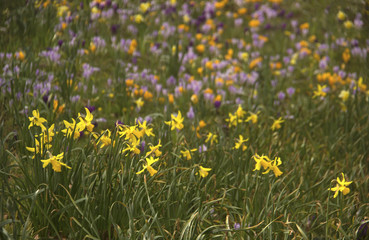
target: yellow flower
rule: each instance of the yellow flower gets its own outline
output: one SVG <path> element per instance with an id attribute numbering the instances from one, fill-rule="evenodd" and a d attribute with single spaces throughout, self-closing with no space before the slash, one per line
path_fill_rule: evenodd
<path id="1" fill-rule="evenodd" d="M 160 139 L 158 143 L 156 146 L 149 146 L 150 150 L 150 151 L 146 153 L 146 157 L 153 153 L 154 153 L 156 157 L 157 157 L 161 156 L 162 152 L 158 149 L 161 147 L 162 147 Z"/>
<path id="2" fill-rule="evenodd" d="M 88 109 L 89 108 L 85 108 L 86 113 L 86 117 L 81 116 L 80 112 L 79 114 L 78 112 L 78 117 L 81 121 L 81 125 L 80 129 L 83 129 L 81 130 L 79 131 L 83 131 L 86 127 L 89 132 L 93 132 L 92 131 L 94 127 L 95 126 L 91 123 L 93 119 L 93 116 Z"/>
<path id="3" fill-rule="evenodd" d="M 52 124 L 52 125 L 48 130 L 43 132 L 43 133 L 40 134 L 40 137 L 42 137 L 44 142 L 46 143 L 50 143 L 52 142 L 52 138 L 55 134 L 54 131 L 54 124 Z M 38 135 L 35 135 L 35 137 L 38 137 Z"/>
<path id="4" fill-rule="evenodd" d="M 191 154 L 191 152 L 194 152 L 198 150 L 196 148 L 194 149 L 189 150 L 181 151 L 180 152 L 184 158 L 188 159 L 186 160 L 190 160 L 192 159 Z"/>
<path id="5" fill-rule="evenodd" d="M 343 193 L 343 195 L 347 195 L 350 191 L 350 190 L 347 186 L 351 184 L 353 182 L 346 182 L 345 177 L 343 173 L 341 173 L 342 175 L 342 180 L 339 179 L 339 177 L 337 177 L 337 183 L 335 187 L 333 188 L 331 188 L 327 189 L 335 192 L 334 197 L 335 199 L 338 195 L 339 191 Z"/>
<path id="6" fill-rule="evenodd" d="M 228 122 L 228 127 L 237 126 L 237 116 L 230 113 L 229 114 L 229 118 L 225 119 L 226 122 Z"/>
<path id="7" fill-rule="evenodd" d="M 326 87 L 326 85 L 321 86 L 319 83 L 317 86 L 318 89 L 317 90 L 312 93 L 314 93 L 313 98 L 320 96 L 321 97 L 325 97 L 327 93 L 323 91 Z"/>
<path id="8" fill-rule="evenodd" d="M 34 116 L 30 117 L 29 116 L 30 124 L 28 127 L 29 130 L 32 126 L 37 126 L 41 127 L 42 131 L 46 131 L 46 127 L 42 124 L 45 122 L 47 122 L 48 121 L 44 118 L 40 117 L 39 111 L 38 110 L 34 110 L 33 109 L 32 114 Z"/>
<path id="9" fill-rule="evenodd" d="M 344 12 L 340 11 L 337 13 L 337 18 L 342 21 L 345 20 L 346 16 L 346 14 Z"/>
<path id="10" fill-rule="evenodd" d="M 250 116 L 245 120 L 245 122 L 249 122 L 250 120 L 253 124 L 257 123 L 258 119 L 258 115 L 256 115 L 260 113 L 261 112 L 257 112 L 256 114 L 251 112 L 249 112 Z"/>
<path id="11" fill-rule="evenodd" d="M 138 14 L 134 16 L 134 19 L 136 23 L 140 23 L 144 21 L 142 20 L 144 20 L 142 15 L 140 14 Z"/>
<path id="12" fill-rule="evenodd" d="M 209 173 L 207 173 L 213 169 L 209 168 L 205 168 L 201 166 L 199 166 L 199 170 L 198 174 L 199 173 L 201 177 L 206 178 L 204 177 L 208 176 Z"/>
<path id="13" fill-rule="evenodd" d="M 140 6 L 140 11 L 144 13 L 150 8 L 151 5 L 148 1 L 147 3 L 141 3 Z"/>
<path id="14" fill-rule="evenodd" d="M 152 176 L 157 173 L 157 169 L 156 171 L 151 165 L 159 160 L 158 158 L 154 159 L 151 155 L 150 158 L 146 158 L 146 164 L 143 165 L 143 169 L 135 174 L 141 174 L 146 168 L 149 171 L 150 175 L 151 176 Z"/>
<path id="15" fill-rule="evenodd" d="M 349 29 L 353 27 L 353 25 L 352 21 L 348 20 L 344 22 L 344 27 L 348 29 Z"/>
<path id="16" fill-rule="evenodd" d="M 57 156 L 53 156 L 50 152 L 49 154 L 49 158 L 45 160 L 41 160 L 42 163 L 43 161 L 43 168 L 50 164 L 52 165 L 52 169 L 56 172 L 61 172 L 61 166 L 63 166 L 69 169 L 71 169 L 71 167 L 70 167 L 64 163 L 63 163 L 59 160 L 63 159 L 64 155 L 64 153 L 58 154 Z"/>
<path id="17" fill-rule="evenodd" d="M 184 126 L 183 123 L 184 118 L 182 116 L 180 111 L 179 110 L 177 116 L 173 116 L 175 115 L 171 114 L 171 121 L 165 121 L 165 125 L 166 124 L 171 126 L 171 130 L 175 130 L 175 129 L 179 130 L 183 129 Z"/>
<path id="18" fill-rule="evenodd" d="M 268 169 L 264 172 L 262 173 L 264 174 L 268 173 L 271 169 L 274 173 L 276 178 L 277 177 L 278 177 L 283 174 L 278 167 L 278 166 L 282 164 L 282 162 L 279 157 L 275 157 L 275 159 L 271 161 L 268 167 Z"/>
<path id="19" fill-rule="evenodd" d="M 232 148 L 235 149 L 239 149 L 242 145 L 242 151 L 245 151 L 247 148 L 247 146 L 242 143 L 249 141 L 248 140 L 250 139 L 246 138 L 248 139 L 244 139 L 242 135 L 239 135 L 239 140 L 238 138 L 236 144 L 235 142 L 235 147 Z"/>
<path id="20" fill-rule="evenodd" d="M 148 128 L 147 123 L 147 121 L 143 121 L 142 125 L 140 121 L 138 121 L 139 126 L 141 129 L 140 131 L 142 136 L 146 135 L 145 134 L 149 137 L 150 136 L 155 136 L 152 131 L 154 130 L 152 128 Z"/>
<path id="21" fill-rule="evenodd" d="M 76 122 L 72 117 L 72 123 L 70 123 L 65 120 L 63 121 L 65 126 L 65 129 L 63 129 L 60 131 L 64 133 L 64 136 L 71 137 L 73 133 L 73 138 L 76 139 L 80 137 L 80 132 L 84 130 L 84 125 L 80 123 L 76 124 Z"/>
<path id="22" fill-rule="evenodd" d="M 246 113 L 243 109 L 241 105 L 238 105 L 238 109 L 236 110 L 236 114 L 238 118 L 238 119 L 242 119 Z"/>
<path id="23" fill-rule="evenodd" d="M 253 157 L 256 163 L 255 168 L 253 171 L 258 170 L 260 170 L 262 166 L 266 171 L 263 172 L 263 174 L 267 174 L 269 171 L 273 171 L 275 175 L 275 177 L 278 177 L 284 173 L 277 167 L 279 166 L 283 163 L 282 162 L 279 157 L 275 157 L 275 159 L 274 160 L 270 160 L 269 157 L 262 155 L 261 157 L 257 154 L 256 153 Z"/>
<path id="24" fill-rule="evenodd" d="M 255 167 L 253 171 L 260 170 L 262 166 L 264 169 L 264 170 L 268 169 L 268 168 L 270 165 L 270 161 L 268 157 L 263 155 L 261 157 L 257 154 L 255 154 L 252 158 L 256 161 Z"/>
<path id="25" fill-rule="evenodd" d="M 219 137 L 215 134 L 212 134 L 210 131 L 207 136 L 207 139 L 205 141 L 206 143 L 210 141 L 210 145 L 213 145 L 214 141 L 216 143 L 218 142 L 217 137 Z"/>
<path id="26" fill-rule="evenodd" d="M 135 101 L 136 104 L 138 109 L 142 108 L 144 104 L 144 100 L 143 102 L 141 97 Z"/>
<path id="27" fill-rule="evenodd" d="M 97 134 L 93 134 L 93 135 L 97 140 L 98 138 L 97 144 L 102 143 L 100 146 L 100 148 L 102 148 L 111 144 L 111 132 L 108 128 L 106 131 L 101 134 L 103 135 L 98 136 Z"/>
<path id="28" fill-rule="evenodd" d="M 271 127 L 272 132 L 273 131 L 277 129 L 280 129 L 281 128 L 281 124 L 282 122 L 283 124 L 284 120 L 283 121 L 281 117 L 279 118 L 276 120 L 275 119 Z"/>
<path id="29" fill-rule="evenodd" d="M 196 51 L 200 53 L 203 53 L 205 50 L 205 46 L 202 44 L 200 44 L 196 46 Z"/>
<path id="30" fill-rule="evenodd" d="M 45 144 L 43 138 L 41 138 L 41 144 L 36 138 L 35 141 L 35 146 L 34 148 L 28 147 L 26 147 L 27 150 L 36 154 L 39 154 L 37 153 L 43 154 L 44 148 L 44 146 L 46 150 L 47 148 L 47 150 L 51 148 L 53 146 L 50 144 Z M 35 158 L 35 154 L 32 158 L 34 159 Z"/>
<path id="31" fill-rule="evenodd" d="M 341 98 L 343 102 L 347 101 L 348 97 L 349 99 L 350 94 L 348 90 L 342 90 L 339 95 L 339 98 Z"/>

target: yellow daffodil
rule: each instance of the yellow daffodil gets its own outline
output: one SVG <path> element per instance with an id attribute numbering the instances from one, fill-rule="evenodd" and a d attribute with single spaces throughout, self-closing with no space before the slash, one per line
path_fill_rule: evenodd
<path id="1" fill-rule="evenodd" d="M 150 175 L 151 176 L 152 176 L 158 172 L 158 171 L 154 169 L 151 165 L 156 162 L 160 160 L 158 158 L 154 159 L 151 155 L 149 158 L 146 158 L 146 164 L 143 164 L 143 169 L 135 174 L 140 174 L 144 172 L 145 168 L 146 169 L 149 171 Z"/>
<path id="2" fill-rule="evenodd" d="M 111 132 L 108 128 L 106 131 L 102 132 L 102 135 L 100 136 L 96 135 L 98 134 L 93 134 L 93 135 L 96 139 L 100 139 L 97 142 L 97 144 L 101 143 L 100 148 L 102 148 L 111 144 Z"/>
<path id="3" fill-rule="evenodd" d="M 82 114 L 78 113 L 78 117 L 81 121 L 81 129 L 83 129 L 79 131 L 83 131 L 86 128 L 89 132 L 93 132 L 92 131 L 94 127 L 95 126 L 91 123 L 93 119 L 93 115 L 90 112 L 88 108 L 85 108 L 86 114 L 86 116 L 84 117 L 80 115 Z"/>
<path id="4" fill-rule="evenodd" d="M 63 121 L 65 126 L 65 129 L 63 129 L 60 131 L 64 133 L 64 136 L 71 137 L 72 137 L 72 133 L 74 139 L 78 139 L 80 136 L 80 131 L 83 131 L 84 127 L 84 125 L 80 123 L 76 124 L 76 122 L 72 117 L 72 123 L 70 123 L 65 120 Z"/>
<path id="5" fill-rule="evenodd" d="M 263 167 L 265 171 L 266 170 L 269 168 L 270 164 L 269 158 L 268 157 L 263 155 L 261 156 L 260 156 L 257 154 L 255 154 L 252 158 L 256 161 L 255 167 L 253 171 L 260 170 L 261 168 L 262 167 Z"/>
<path id="6" fill-rule="evenodd" d="M 197 151 L 196 147 L 195 149 L 187 150 L 187 149 L 184 151 L 181 150 L 180 152 L 184 158 L 188 159 L 186 160 L 190 160 L 192 159 L 191 154 L 191 152 L 193 152 Z"/>
<path id="7" fill-rule="evenodd" d="M 283 163 L 282 162 L 279 157 L 275 157 L 275 158 L 273 161 L 272 159 L 269 165 L 268 164 L 268 169 L 264 172 L 262 173 L 265 174 L 269 172 L 269 171 L 273 171 L 275 175 L 275 177 L 278 177 L 283 174 L 278 167 L 279 166 Z"/>
<path id="8" fill-rule="evenodd" d="M 209 171 L 213 170 L 210 168 L 205 168 L 201 166 L 199 166 L 199 170 L 198 174 L 199 173 L 201 177 L 205 178 L 207 175 L 208 177 Z"/>
<path id="9" fill-rule="evenodd" d="M 257 154 L 255 154 L 252 158 L 254 159 L 256 163 L 253 171 L 260 170 L 262 166 L 265 171 L 264 170 L 263 174 L 267 174 L 269 171 L 273 171 L 275 177 L 278 177 L 284 173 L 277 167 L 279 166 L 283 163 L 282 162 L 279 157 L 275 157 L 275 159 L 274 160 L 270 160 L 269 157 L 268 157 L 264 155 L 260 156 Z"/>
<path id="10" fill-rule="evenodd" d="M 347 195 L 350 191 L 350 190 L 347 186 L 351 184 L 352 182 L 353 181 L 347 182 L 346 181 L 345 177 L 343 173 L 341 173 L 342 175 L 342 180 L 339 179 L 339 177 L 337 177 L 337 183 L 335 187 L 333 188 L 331 188 L 327 189 L 335 192 L 334 197 L 335 198 L 337 197 L 339 192 L 341 192 L 344 194 L 342 195 Z"/>
<path id="11" fill-rule="evenodd" d="M 41 127 L 42 131 L 46 131 L 46 127 L 42 124 L 45 122 L 47 122 L 48 121 L 44 118 L 40 117 L 39 111 L 37 110 L 33 110 L 32 113 L 33 116 L 31 117 L 29 117 L 30 125 L 29 123 L 28 129 L 29 129 L 33 126 L 37 126 Z"/>
<path id="12" fill-rule="evenodd" d="M 237 126 L 237 115 L 233 115 L 232 113 L 229 113 L 229 118 L 225 119 L 226 122 L 228 122 L 228 127 Z"/>
<path id="13" fill-rule="evenodd" d="M 41 138 L 41 144 L 36 138 L 35 141 L 35 147 L 31 148 L 32 147 L 26 147 L 27 150 L 35 154 L 39 154 L 43 154 L 44 149 L 48 149 L 47 150 L 51 148 L 53 146 L 50 144 L 45 144 L 44 142 L 44 138 Z M 35 156 L 35 155 L 32 157 L 34 160 Z"/>
<path id="14" fill-rule="evenodd" d="M 142 124 L 139 120 L 138 122 L 139 128 L 141 129 L 140 131 L 142 136 L 146 135 L 145 134 L 149 137 L 151 136 L 155 136 L 152 131 L 154 130 L 152 128 L 148 128 L 146 120 L 145 122 L 144 120 Z"/>
<path id="15" fill-rule="evenodd" d="M 71 167 L 70 167 L 64 163 L 63 163 L 59 160 L 63 159 L 64 155 L 64 153 L 58 154 L 57 156 L 53 156 L 50 152 L 49 154 L 49 158 L 44 160 L 41 160 L 42 163 L 43 161 L 43 168 L 44 168 L 50 164 L 52 165 L 52 169 L 56 172 L 61 172 L 61 167 L 63 166 L 69 169 L 71 169 Z"/>
<path id="16" fill-rule="evenodd" d="M 277 129 L 280 129 L 281 127 L 281 123 L 282 123 L 285 121 L 281 119 L 283 118 L 281 117 L 279 118 L 276 120 L 275 119 L 271 127 L 272 132 L 273 131 Z"/>
<path id="17" fill-rule="evenodd" d="M 171 121 L 165 121 L 165 124 L 170 125 L 172 131 L 176 129 L 179 130 L 183 129 L 184 125 L 183 124 L 184 117 L 183 119 L 181 112 L 179 110 L 177 116 L 173 116 L 175 115 L 171 114 Z"/>
<path id="18" fill-rule="evenodd" d="M 236 111 L 236 116 L 239 118 L 237 119 L 242 119 L 246 113 L 246 111 L 244 111 L 241 105 L 238 105 L 238 109 Z"/>
<path id="19" fill-rule="evenodd" d="M 341 98 L 343 102 L 347 101 L 348 97 L 349 99 L 350 93 L 348 90 L 342 90 L 339 95 L 339 98 Z"/>
<path id="20" fill-rule="evenodd" d="M 238 138 L 236 144 L 235 142 L 235 147 L 232 148 L 234 149 L 238 149 L 242 147 L 242 151 L 245 151 L 247 148 L 247 146 L 242 143 L 249 141 L 248 140 L 250 139 L 246 138 L 248 139 L 244 139 L 242 135 L 239 135 L 239 140 Z"/>
<path id="21" fill-rule="evenodd" d="M 250 112 L 249 111 L 250 116 L 245 120 L 245 122 L 249 122 L 250 121 L 254 124 L 256 124 L 258 120 L 258 116 L 259 112 L 255 113 L 257 114 Z"/>
<path id="22" fill-rule="evenodd" d="M 314 96 L 313 94 L 313 98 L 321 96 L 319 97 L 325 97 L 327 93 L 323 91 L 326 87 L 326 85 L 321 86 L 319 83 L 317 86 L 317 90 L 313 92 Z"/>
<path id="23" fill-rule="evenodd" d="M 159 139 L 159 143 L 155 146 L 149 146 L 150 150 L 150 151 L 146 153 L 146 157 L 152 154 L 152 153 L 155 154 L 156 157 L 158 157 L 162 155 L 162 153 L 159 149 L 161 146 L 162 148 L 161 142 Z"/>
<path id="24" fill-rule="evenodd" d="M 210 145 L 213 145 L 214 141 L 216 143 L 218 142 L 217 137 L 219 137 L 215 134 L 212 134 L 210 131 L 207 136 L 207 140 L 206 138 L 205 143 L 209 142 L 210 140 Z"/>

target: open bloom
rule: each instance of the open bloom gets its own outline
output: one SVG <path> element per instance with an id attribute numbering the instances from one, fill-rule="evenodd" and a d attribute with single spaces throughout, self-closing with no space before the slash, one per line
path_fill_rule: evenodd
<path id="1" fill-rule="evenodd" d="M 335 198 L 337 197 L 339 192 L 341 192 L 344 194 L 342 195 L 347 195 L 350 191 L 350 190 L 347 186 L 351 184 L 352 182 L 353 181 L 347 182 L 346 183 L 345 177 L 343 173 L 341 173 L 342 175 L 342 180 L 339 179 L 339 177 L 337 177 L 337 183 L 335 187 L 333 188 L 331 188 L 327 189 L 335 192 L 334 197 Z"/>
<path id="2" fill-rule="evenodd" d="M 191 154 L 191 152 L 193 152 L 197 151 L 196 147 L 195 149 L 187 150 L 187 149 L 184 151 L 181 150 L 180 152 L 184 158 L 188 159 L 186 160 L 190 160 L 192 159 Z"/>
<path id="3" fill-rule="evenodd" d="M 200 176 L 204 178 L 204 177 L 208 176 L 209 172 L 210 170 L 211 172 L 211 168 L 205 168 L 201 166 L 199 166 L 199 172 L 197 172 L 201 175 Z"/>
<path id="4" fill-rule="evenodd" d="M 251 158 L 254 158 L 255 162 L 256 162 L 255 167 L 253 171 L 258 170 L 260 170 L 262 166 L 265 171 L 264 170 L 263 174 L 266 174 L 272 170 L 275 175 L 275 177 L 278 177 L 284 173 L 279 169 L 278 165 L 279 167 L 282 163 L 282 162 L 279 157 L 275 157 L 275 159 L 274 160 L 270 160 L 269 157 L 265 156 L 264 155 L 260 156 L 257 154 L 256 154 Z"/>
<path id="5" fill-rule="evenodd" d="M 272 132 L 273 131 L 277 129 L 280 129 L 281 128 L 281 124 L 282 122 L 283 124 L 284 120 L 283 121 L 281 117 L 279 118 L 276 120 L 275 119 L 271 127 Z"/>
<path id="6" fill-rule="evenodd" d="M 33 126 L 37 126 L 41 127 L 42 131 L 45 131 L 46 129 L 46 127 L 42 124 L 45 122 L 47 122 L 48 121 L 44 118 L 40 117 L 39 111 L 38 110 L 34 110 L 33 109 L 32 114 L 34 116 L 30 117 L 29 116 L 30 124 L 28 127 L 29 129 Z"/>
<path id="7" fill-rule="evenodd" d="M 184 118 L 182 116 L 180 111 L 179 110 L 177 116 L 173 116 L 175 115 L 171 114 L 171 121 L 165 121 L 165 125 L 166 124 L 171 126 L 171 130 L 175 130 L 176 129 L 180 130 L 183 129 L 184 126 L 183 123 Z"/>
<path id="8" fill-rule="evenodd" d="M 246 139 L 244 139 L 242 135 L 239 135 L 239 139 L 237 139 L 237 143 L 236 141 L 234 148 L 233 146 L 233 149 L 238 149 L 242 147 L 242 151 L 245 151 L 247 148 L 247 146 L 243 144 L 249 140 L 248 138 Z"/>
<path id="9" fill-rule="evenodd" d="M 158 149 L 161 147 L 162 147 L 160 139 L 158 143 L 156 146 L 149 146 L 150 150 L 150 151 L 146 153 L 146 157 L 150 155 L 151 154 L 155 154 L 156 158 L 157 157 L 161 156 L 162 152 Z"/>
<path id="10" fill-rule="evenodd" d="M 52 169 L 56 172 L 61 172 L 61 166 L 63 166 L 69 169 L 71 169 L 71 167 L 70 167 L 64 163 L 63 163 L 59 160 L 63 159 L 64 155 L 64 153 L 61 153 L 56 156 L 53 156 L 50 152 L 49 154 L 49 158 L 45 160 L 41 160 L 42 163 L 43 161 L 43 168 L 44 168 L 50 164 L 52 165 Z"/>
<path id="11" fill-rule="evenodd" d="M 135 174 L 140 174 L 144 172 L 145 168 L 146 169 L 149 171 L 150 175 L 151 176 L 152 176 L 157 173 L 157 169 L 156 171 L 151 165 L 159 160 L 160 159 L 156 158 L 155 159 L 151 156 L 148 158 L 146 158 L 146 164 L 143 165 L 143 169 Z"/>
<path id="12" fill-rule="evenodd" d="M 93 130 L 94 126 L 91 122 L 92 122 L 93 118 L 93 116 L 90 112 L 88 108 L 85 108 L 86 114 L 86 116 L 84 117 L 80 115 L 82 114 L 78 113 L 78 118 L 82 119 L 81 120 L 81 126 L 82 132 L 86 127 L 89 132 L 91 132 Z"/>

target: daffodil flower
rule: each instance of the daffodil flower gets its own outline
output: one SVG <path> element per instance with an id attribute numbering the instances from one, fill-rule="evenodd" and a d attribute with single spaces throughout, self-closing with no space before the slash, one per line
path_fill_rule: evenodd
<path id="1" fill-rule="evenodd" d="M 150 175 L 151 176 L 152 176 L 158 172 L 158 171 L 154 169 L 151 165 L 156 162 L 160 160 L 158 158 L 154 159 L 151 155 L 149 158 L 146 158 L 146 164 L 143 165 L 143 169 L 135 174 L 140 174 L 144 172 L 145 168 L 146 169 L 149 171 Z"/>
<path id="2" fill-rule="evenodd" d="M 244 139 L 242 135 L 239 135 L 239 140 L 238 138 L 236 144 L 235 142 L 235 147 L 232 148 L 234 149 L 238 149 L 242 147 L 242 151 L 245 151 L 247 148 L 247 146 L 242 143 L 249 141 L 248 140 L 250 139 L 246 138 L 248 139 Z"/>
<path id="3" fill-rule="evenodd" d="M 169 121 L 165 121 L 165 125 L 166 124 L 170 126 L 172 131 L 176 129 L 179 130 L 183 129 L 184 127 L 183 122 L 184 118 L 183 118 L 181 113 L 179 110 L 177 116 L 173 116 L 175 115 L 171 114 L 171 120 Z"/>
<path id="4" fill-rule="evenodd" d="M 201 166 L 199 166 L 199 172 L 198 172 L 200 175 L 200 177 L 205 178 L 207 175 L 208 177 L 209 171 L 213 170 L 210 168 L 205 168 Z"/>
<path id="5" fill-rule="evenodd" d="M 210 140 L 210 145 L 213 145 L 214 141 L 216 143 L 218 142 L 217 137 L 219 137 L 215 134 L 212 134 L 210 131 L 207 136 L 207 140 L 206 138 L 205 143 L 209 142 Z"/>
<path id="6" fill-rule="evenodd" d="M 61 153 L 56 156 L 53 156 L 50 152 L 49 154 L 49 158 L 44 160 L 41 160 L 42 163 L 43 161 L 43 168 L 44 168 L 50 164 L 52 165 L 52 169 L 56 172 L 61 172 L 61 167 L 63 166 L 69 169 L 71 169 L 71 167 L 70 167 L 64 163 L 63 163 L 59 160 L 63 159 L 64 155 L 64 153 Z"/>
<path id="7" fill-rule="evenodd" d="M 44 118 L 40 117 L 39 111 L 37 110 L 33 110 L 32 113 L 33 116 L 31 117 L 29 117 L 30 123 L 28 127 L 29 130 L 32 126 L 37 126 L 41 127 L 42 131 L 46 131 L 46 127 L 42 124 L 45 122 L 47 122 L 48 121 Z"/>
<path id="8" fill-rule="evenodd" d="M 82 121 L 80 122 L 81 124 L 80 131 L 82 131 L 86 128 L 89 132 L 92 132 L 94 125 L 91 123 L 93 119 L 93 115 L 90 112 L 88 108 L 85 108 L 86 114 L 86 115 L 84 118 L 79 112 L 78 114 L 78 118 Z"/>
<path id="9" fill-rule="evenodd" d="M 182 151 L 182 149 L 180 152 L 184 158 L 188 159 L 186 160 L 190 160 L 192 159 L 191 154 L 191 152 L 194 152 L 198 150 L 196 148 L 194 149 Z"/>
<path id="10" fill-rule="evenodd" d="M 153 152 L 157 158 L 158 157 L 162 155 L 162 153 L 159 149 L 161 146 L 162 148 L 161 142 L 159 139 L 159 143 L 155 146 L 149 146 L 150 150 L 150 151 L 146 153 L 146 157 L 152 154 Z"/>
<path id="11" fill-rule="evenodd" d="M 285 121 L 281 119 L 283 118 L 281 117 L 279 118 L 276 120 L 275 119 L 271 127 L 272 132 L 273 131 L 277 129 L 280 129 L 281 127 L 281 123 L 282 123 Z"/>
<path id="12" fill-rule="evenodd" d="M 337 197 L 339 192 L 341 192 L 344 194 L 342 195 L 347 195 L 350 191 L 350 190 L 347 186 L 351 184 L 352 182 L 353 181 L 347 182 L 346 183 L 345 177 L 343 173 L 341 173 L 342 175 L 342 180 L 339 179 L 339 177 L 337 177 L 337 183 L 335 187 L 333 188 L 331 188 L 327 189 L 335 192 L 334 197 L 335 198 Z"/>

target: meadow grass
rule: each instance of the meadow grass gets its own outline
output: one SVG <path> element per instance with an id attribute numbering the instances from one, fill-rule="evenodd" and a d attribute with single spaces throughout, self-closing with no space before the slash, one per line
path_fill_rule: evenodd
<path id="1" fill-rule="evenodd" d="M 0 86 L 0 239 L 365 239 L 369 239 L 369 154 L 368 23 L 368 3 L 361 1 L 294 1 L 290 0 L 202 1 L 129 1 L 125 0 L 63 1 L 41 0 L 22 3 L 15 1 L 3 3 L 1 15 Z"/>

